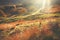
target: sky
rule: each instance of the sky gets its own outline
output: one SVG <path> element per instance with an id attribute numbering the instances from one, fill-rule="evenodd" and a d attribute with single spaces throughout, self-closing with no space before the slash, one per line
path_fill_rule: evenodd
<path id="1" fill-rule="evenodd" d="M 22 1 L 26 1 L 28 0 L 0 0 L 0 5 L 3 5 L 11 3 L 16 4 L 21 2 Z M 54 4 L 59 4 L 60 6 L 60 0 L 52 0 L 51 4 L 56 5 Z M 29 2 L 31 0 L 28 1 Z"/>
<path id="2" fill-rule="evenodd" d="M 20 2 L 22 0 L 0 0 L 0 5 L 3 5 L 11 3 L 15 4 Z"/>

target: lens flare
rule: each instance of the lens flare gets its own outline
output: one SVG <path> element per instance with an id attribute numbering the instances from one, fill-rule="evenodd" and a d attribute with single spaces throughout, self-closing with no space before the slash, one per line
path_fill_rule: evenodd
<path id="1" fill-rule="evenodd" d="M 37 11 L 25 16 L 26 17 L 22 17 L 24 18 L 30 16 L 38 14 L 42 14 L 40 13 L 41 9 L 43 12 L 44 10 L 48 12 L 48 11 L 51 7 L 51 0 L 36 0 L 38 1 L 35 0 L 34 4 L 39 4 L 40 6 L 38 10 Z"/>

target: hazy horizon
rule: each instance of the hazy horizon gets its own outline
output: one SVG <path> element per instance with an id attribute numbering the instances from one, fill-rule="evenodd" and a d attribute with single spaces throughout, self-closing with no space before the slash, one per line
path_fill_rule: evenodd
<path id="1" fill-rule="evenodd" d="M 27 0 L 0 0 L 0 5 L 4 5 L 11 4 L 17 4 L 23 2 L 21 1 L 27 2 L 31 2 Z M 52 0 L 51 4 L 54 5 L 60 5 L 60 0 Z M 34 0 L 32 0 L 32 1 L 33 1 Z M 37 0 L 37 1 L 38 1 L 39 0 Z"/>

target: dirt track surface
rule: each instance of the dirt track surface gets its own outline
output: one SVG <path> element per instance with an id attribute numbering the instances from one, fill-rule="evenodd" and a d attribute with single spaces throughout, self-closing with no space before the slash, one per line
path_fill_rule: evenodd
<path id="1" fill-rule="evenodd" d="M 11 22 L 13 23 L 0 24 L 0 40 L 60 40 L 59 36 L 60 38 L 60 20 L 59 22 L 60 18 L 48 18 L 50 19 L 39 20 L 35 20 L 25 21 L 21 21 Z M 28 25 L 27 26 L 27 24 L 28 24 Z"/>

